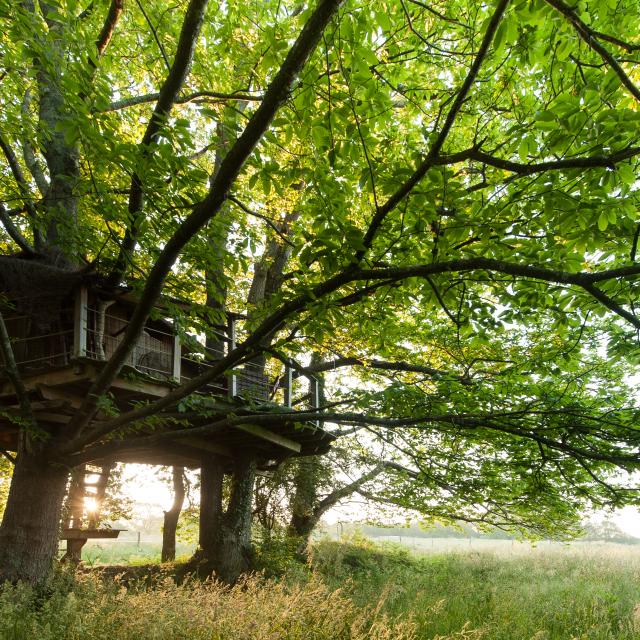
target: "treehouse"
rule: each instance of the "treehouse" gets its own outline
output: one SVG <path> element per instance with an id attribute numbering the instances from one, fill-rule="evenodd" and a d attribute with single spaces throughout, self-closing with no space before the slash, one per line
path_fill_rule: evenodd
<path id="1" fill-rule="evenodd" d="M 16 364 L 29 397 L 35 417 L 54 434 L 64 428 L 80 405 L 95 378 L 121 342 L 136 305 L 136 298 L 128 291 L 107 292 L 94 283 L 82 282 L 64 286 L 58 282 L 54 287 L 44 287 L 25 295 L 25 286 L 17 287 L 23 295 L 5 292 L 2 312 L 10 339 Z M 241 316 L 228 314 L 226 326 L 216 327 L 208 345 L 197 335 L 179 334 L 170 318 L 167 306 L 159 305 L 152 314 L 120 373 L 112 385 L 108 400 L 95 420 L 107 420 L 115 414 L 163 397 L 180 384 L 198 375 L 215 364 L 234 347 Z M 296 421 L 292 419 L 268 428 L 250 422 L 191 437 L 168 438 L 156 444 L 140 447 L 123 439 L 106 460 L 197 467 L 212 453 L 232 463 L 238 451 L 253 450 L 260 466 L 268 467 L 289 456 L 309 455 L 326 452 L 333 438 L 316 423 Z M 283 362 L 267 359 L 247 363 L 211 381 L 197 391 L 197 405 L 205 411 L 209 420 L 259 406 L 263 411 L 318 408 L 318 381 L 310 376 L 305 377 Z M 16 448 L 20 407 L 14 386 L 3 368 L 0 374 L 0 447 L 10 451 Z M 186 426 L 202 426 L 203 420 L 196 420 Z M 180 415 L 181 407 L 173 407 L 173 415 Z"/>

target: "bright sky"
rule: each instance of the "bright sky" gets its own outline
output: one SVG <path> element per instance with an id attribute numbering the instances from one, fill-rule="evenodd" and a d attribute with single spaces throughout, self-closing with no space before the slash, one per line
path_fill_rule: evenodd
<path id="1" fill-rule="evenodd" d="M 171 505 L 172 497 L 168 483 L 161 481 L 154 472 L 156 468 L 146 465 L 129 464 L 125 466 L 123 477 L 123 487 L 127 495 L 139 504 L 149 507 L 159 515 Z M 625 533 L 640 538 L 640 509 L 633 507 L 626 507 L 615 512 L 612 519 Z M 348 504 L 332 510 L 326 514 L 325 519 L 330 525 L 338 522 L 362 519 L 362 509 L 358 506 Z M 596 519 L 604 518 L 608 515 L 603 512 L 595 514 Z"/>

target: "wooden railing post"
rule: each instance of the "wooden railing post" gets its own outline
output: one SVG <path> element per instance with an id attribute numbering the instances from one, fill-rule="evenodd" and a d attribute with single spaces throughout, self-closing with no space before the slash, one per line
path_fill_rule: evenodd
<path id="1" fill-rule="evenodd" d="M 173 355 L 172 376 L 175 381 L 180 382 L 181 376 L 181 341 L 177 331 L 175 325 L 174 326 Z"/>
<path id="2" fill-rule="evenodd" d="M 283 385 L 284 397 L 284 403 L 286 407 L 290 408 L 292 407 L 293 393 L 293 380 L 292 369 L 289 364 L 285 364 L 285 369 Z"/>
<path id="3" fill-rule="evenodd" d="M 73 357 L 76 358 L 86 357 L 87 351 L 87 335 L 88 329 L 87 320 L 88 298 L 88 292 L 86 287 L 82 286 L 78 290 L 75 301 L 74 316 L 74 338 Z"/>
<path id="4" fill-rule="evenodd" d="M 230 313 L 227 316 L 227 332 L 228 336 L 227 349 L 228 349 L 227 354 L 234 350 L 236 347 L 236 320 Z M 237 375 L 233 371 L 229 374 L 228 385 L 228 392 L 229 398 L 233 398 L 238 395 L 237 390 Z"/>
<path id="5" fill-rule="evenodd" d="M 314 376 L 309 376 L 310 386 L 310 403 L 312 411 L 317 411 L 320 406 L 320 391 L 319 380 Z M 315 419 L 314 423 L 316 427 L 320 427 L 320 421 Z"/>

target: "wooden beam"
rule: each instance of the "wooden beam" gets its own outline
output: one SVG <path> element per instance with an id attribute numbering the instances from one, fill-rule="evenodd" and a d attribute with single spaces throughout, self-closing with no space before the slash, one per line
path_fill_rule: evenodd
<path id="1" fill-rule="evenodd" d="M 67 403 L 71 407 L 75 409 L 79 408 L 83 400 L 81 396 L 73 393 L 67 390 L 63 390 L 44 384 L 36 384 L 35 386 L 37 391 L 39 392 L 43 399 L 50 401 L 62 401 Z"/>
<path id="2" fill-rule="evenodd" d="M 301 450 L 301 444 L 295 441 L 268 430 L 258 425 L 236 425 L 234 428 L 266 441 L 270 442 L 286 449 L 299 453 Z"/>
<path id="3" fill-rule="evenodd" d="M 180 442 L 195 448 L 200 449 L 206 452 L 214 453 L 231 458 L 233 457 L 231 450 L 223 445 L 210 442 L 203 438 L 191 437 L 193 438 L 180 438 Z"/>
<path id="4" fill-rule="evenodd" d="M 181 379 L 181 342 L 180 337 L 177 332 L 177 328 L 175 328 L 176 332 L 173 338 L 173 355 L 172 374 L 175 381 L 179 383 Z"/>
<path id="5" fill-rule="evenodd" d="M 25 386 L 28 390 L 32 390 L 37 389 L 38 385 L 44 384 L 48 386 L 61 386 L 91 379 L 92 375 L 91 372 L 87 372 L 82 365 L 75 364 L 65 366 L 60 368 L 45 370 L 32 374 L 23 373 L 23 379 Z M 0 385 L 0 396 L 10 396 L 15 395 L 15 390 L 8 380 Z"/>
<path id="6" fill-rule="evenodd" d="M 171 388 L 169 384 L 164 384 L 161 382 L 155 382 L 144 380 L 127 380 L 121 377 L 117 377 L 112 384 L 112 388 L 144 394 L 157 397 L 164 397 L 170 392 Z"/>

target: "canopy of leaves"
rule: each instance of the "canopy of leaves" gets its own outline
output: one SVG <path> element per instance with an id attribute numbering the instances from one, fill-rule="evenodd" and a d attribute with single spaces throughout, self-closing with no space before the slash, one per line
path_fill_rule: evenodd
<path id="1" fill-rule="evenodd" d="M 640 440 L 630 391 L 621 382 L 640 355 L 634 304 L 638 294 L 638 128 L 640 27 L 635 0 L 582 0 L 571 7 L 560 0 L 347 1 L 239 3 L 153 0 L 144 3 L 55 1 L 0 3 L 1 140 L 5 158 L 0 178 L 5 253 L 55 247 L 76 264 L 87 259 L 102 275 L 117 274 L 125 250 L 127 281 L 141 290 L 141 322 L 160 292 L 193 302 L 192 311 L 179 320 L 186 331 L 206 333 L 213 312 L 203 304 L 212 296 L 248 318 L 228 367 L 269 345 L 284 357 L 313 363 L 307 370 L 327 374 L 327 421 L 368 432 L 358 442 L 370 458 L 388 455 L 409 471 L 389 473 L 377 495 L 439 517 L 457 517 L 503 525 L 567 526 L 582 506 L 633 503 L 638 495 L 619 478 L 619 469 L 636 470 Z M 192 29 L 193 61 L 170 101 L 161 103 L 183 50 L 188 16 L 197 4 L 205 13 L 200 29 Z M 271 273 L 276 285 L 258 299 L 250 293 L 260 273 Z M 80 432 L 91 419 L 90 398 L 76 422 Z M 620 359 L 619 365 L 603 357 L 606 347 Z M 304 40 L 315 27 L 317 45 Z M 316 26 L 324 10 L 327 26 Z"/>

